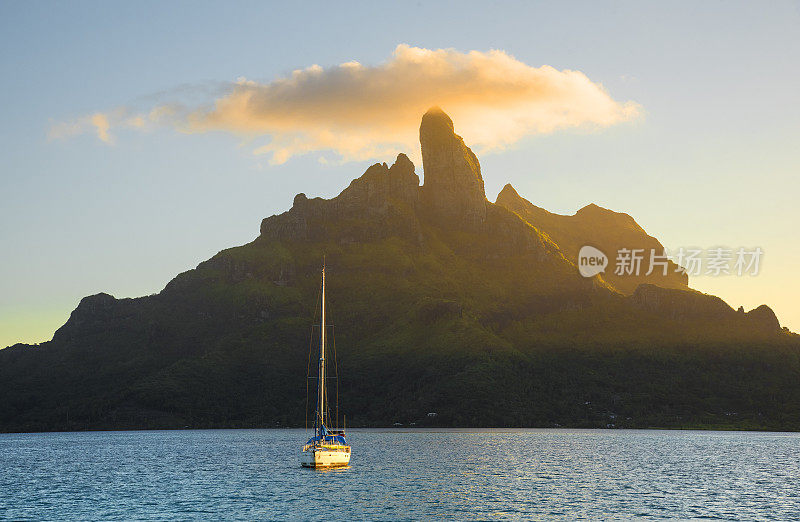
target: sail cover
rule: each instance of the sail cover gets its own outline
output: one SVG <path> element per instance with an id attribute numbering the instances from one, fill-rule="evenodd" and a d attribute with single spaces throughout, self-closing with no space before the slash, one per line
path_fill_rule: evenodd
<path id="1" fill-rule="evenodd" d="M 306 444 L 310 444 L 321 441 L 325 443 L 334 444 L 347 445 L 346 441 L 344 436 L 340 435 L 332 435 L 330 431 L 323 425 L 319 428 L 319 435 L 314 437 L 310 438 Z"/>
<path id="2" fill-rule="evenodd" d="M 331 435 L 322 437 L 320 436 L 313 437 L 308 440 L 306 444 L 311 444 L 315 442 L 321 441 L 325 443 L 332 444 L 347 445 L 345 438 L 342 436 L 336 436 Z"/>

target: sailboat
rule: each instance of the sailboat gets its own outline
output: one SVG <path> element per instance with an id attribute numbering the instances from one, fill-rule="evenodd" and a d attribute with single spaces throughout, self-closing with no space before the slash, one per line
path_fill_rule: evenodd
<path id="1" fill-rule="evenodd" d="M 325 290 L 325 265 L 323 262 L 322 273 L 320 343 L 319 360 L 317 384 L 317 404 L 314 421 L 314 434 L 303 447 L 301 458 L 301 466 L 312 468 L 325 468 L 340 467 L 349 465 L 351 453 L 351 447 L 347 444 L 344 430 L 334 429 L 329 429 L 329 417 L 326 406 L 327 398 L 325 384 L 325 367 L 326 329 L 325 307 L 326 303 Z"/>

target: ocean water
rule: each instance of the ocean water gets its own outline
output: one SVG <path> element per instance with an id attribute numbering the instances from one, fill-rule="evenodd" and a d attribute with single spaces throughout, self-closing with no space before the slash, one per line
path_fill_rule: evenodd
<path id="1" fill-rule="evenodd" d="M 448 519 L 759 519 L 787 520 L 800 518 L 800 434 L 732 432 L 606 430 L 351 430 L 348 435 L 354 453 L 350 468 L 323 472 L 299 467 L 299 450 L 307 436 L 306 430 L 233 430 L 92 432 L 33 434 L 0 434 L 0 519 L 84 519 L 167 520 L 206 519 L 341 519 L 394 520 L 435 518 Z"/>

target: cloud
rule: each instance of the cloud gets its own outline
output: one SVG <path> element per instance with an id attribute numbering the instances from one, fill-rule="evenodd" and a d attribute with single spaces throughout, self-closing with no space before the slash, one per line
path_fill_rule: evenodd
<path id="1" fill-rule="evenodd" d="M 108 113 L 97 112 L 90 115 L 79 118 L 69 122 L 60 122 L 52 125 L 49 130 L 48 135 L 51 139 L 61 139 L 89 132 L 94 132 L 99 139 L 108 144 L 113 144 L 113 138 L 109 132 L 112 126 L 117 127 L 125 126 L 135 128 L 142 128 L 145 124 L 144 119 L 140 116 L 126 116 L 128 110 L 121 108 Z"/>
<path id="2" fill-rule="evenodd" d="M 108 132 L 110 128 L 109 118 L 106 114 L 100 113 L 96 113 L 70 122 L 60 122 L 51 126 L 48 134 L 50 138 L 57 139 L 64 138 L 84 133 L 90 131 L 96 132 L 98 138 L 102 141 L 108 143 L 112 142 L 111 137 Z"/>
<path id="3" fill-rule="evenodd" d="M 157 105 L 147 113 L 142 114 L 134 113 L 126 107 L 120 107 L 106 113 L 98 112 L 66 122 L 55 122 L 50 127 L 48 133 L 49 139 L 63 139 L 89 132 L 95 133 L 100 140 L 108 144 L 114 144 L 114 137 L 110 134 L 111 129 L 126 128 L 140 130 L 149 130 L 159 125 L 164 125 L 174 127 L 180 127 L 180 119 L 177 115 L 183 110 L 180 106 L 164 105 Z"/>
<path id="4" fill-rule="evenodd" d="M 107 116 L 101 113 L 96 113 L 91 116 L 90 119 L 91 124 L 96 128 L 97 135 L 100 140 L 108 143 L 111 141 L 109 136 L 108 131 L 110 127 L 109 122 Z"/>
<path id="5" fill-rule="evenodd" d="M 370 67 L 353 61 L 326 68 L 314 65 L 266 83 L 239 78 L 207 103 L 155 105 L 145 113 L 132 115 L 126 110 L 118 110 L 112 115 L 94 114 L 90 121 L 102 141 L 109 141 L 109 127 L 147 128 L 153 125 L 166 125 L 187 133 L 222 131 L 265 142 L 254 149 L 254 154 L 267 154 L 273 164 L 283 163 L 295 155 L 321 151 L 333 151 L 343 161 L 382 158 L 400 151 L 415 152 L 417 148 L 417 130 L 421 116 L 430 106 L 438 105 L 448 112 L 465 141 L 482 152 L 505 149 L 526 135 L 550 133 L 568 127 L 605 127 L 636 118 L 641 112 L 637 103 L 615 101 L 600 84 L 593 82 L 579 71 L 559 70 L 549 66 L 531 67 L 501 50 L 460 52 L 453 49 L 430 50 L 401 44 L 387 62 Z M 79 131 L 88 130 L 84 123 L 78 126 Z"/>

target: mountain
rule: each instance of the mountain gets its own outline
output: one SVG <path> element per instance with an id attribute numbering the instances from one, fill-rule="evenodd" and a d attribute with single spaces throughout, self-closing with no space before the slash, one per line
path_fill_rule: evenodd
<path id="1" fill-rule="evenodd" d="M 176 277 L 157 295 L 123 300 L 103 293 L 84 298 L 50 342 L 0 349 L 0 429 L 11 431 L 118 428 L 302 426 L 306 417 L 306 374 L 313 345 L 322 258 L 327 262 L 329 307 L 340 385 L 334 390 L 349 425 L 384 426 L 396 423 L 449 426 L 717 427 L 759 429 L 800 429 L 800 340 L 781 326 L 769 307 L 735 311 L 722 300 L 690 289 L 684 276 L 641 276 L 633 282 L 606 274 L 584 279 L 576 267 L 576 248 L 586 241 L 608 252 L 621 245 L 661 246 L 628 216 L 590 205 L 573 216 L 557 216 L 532 205 L 507 186 L 494 204 L 486 199 L 479 161 L 455 130 L 451 119 L 435 107 L 424 115 L 419 129 L 425 181 L 421 186 L 413 164 L 403 153 L 390 165 L 377 163 L 330 201 L 297 194 L 289 211 L 262 220 L 259 236 L 249 244 L 225 250 Z"/>
<path id="2" fill-rule="evenodd" d="M 578 253 L 581 247 L 587 245 L 596 247 L 609 256 L 610 265 L 601 277 L 623 294 L 632 294 L 640 284 L 648 283 L 667 288 L 688 290 L 688 276 L 673 262 L 669 260 L 666 272 L 656 269 L 648 276 L 644 275 L 649 267 L 644 264 L 640 274 L 618 275 L 615 253 L 622 249 L 641 249 L 648 261 L 652 252 L 662 256 L 664 248 L 658 240 L 650 236 L 627 214 L 619 213 L 591 204 L 580 209 L 575 215 L 569 216 L 554 214 L 536 206 L 520 196 L 511 185 L 507 184 L 498 195 L 496 203 L 515 213 L 521 218 L 539 230 L 545 233 L 557 243 L 569 260 L 577 264 Z"/>

